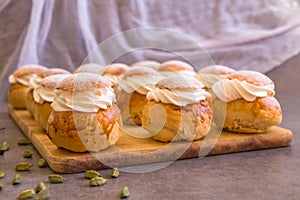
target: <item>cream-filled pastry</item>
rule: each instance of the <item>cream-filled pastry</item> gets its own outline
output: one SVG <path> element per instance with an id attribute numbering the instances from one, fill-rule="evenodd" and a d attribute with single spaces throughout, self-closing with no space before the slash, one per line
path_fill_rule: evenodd
<path id="1" fill-rule="evenodd" d="M 218 113 L 220 108 L 221 109 L 219 105 L 226 103 L 226 112 L 223 127 L 225 130 L 244 133 L 257 133 L 265 131 L 272 126 L 280 124 L 282 119 L 282 113 L 280 105 L 274 96 L 275 94 L 275 87 L 273 81 L 264 74 L 254 71 L 240 71 L 227 75 L 225 79 L 224 78 L 213 84 L 212 89 L 215 95 L 214 107 Z M 219 126 L 222 126 L 222 120 L 217 119 L 216 121 Z"/>
<path id="2" fill-rule="evenodd" d="M 237 72 L 233 69 L 225 66 L 219 65 L 211 65 L 213 66 L 208 66 L 203 68 L 199 70 L 195 76 L 195 78 L 196 78 L 204 84 L 207 89 L 211 89 L 213 84 L 221 79 L 225 78 L 227 75 L 232 73 Z"/>
<path id="3" fill-rule="evenodd" d="M 8 100 L 9 102 L 14 108 L 19 109 L 26 109 L 27 94 L 30 90 L 29 83 L 30 79 L 37 77 L 37 74 L 47 69 L 46 67 L 39 65 L 31 64 L 33 65 L 25 65 L 17 69 L 14 73 L 9 76 L 9 83 L 11 84 L 8 91 Z"/>
<path id="4" fill-rule="evenodd" d="M 102 76 L 110 80 L 113 84 L 113 87 L 114 89 L 118 82 L 127 71 L 130 70 L 130 67 L 125 64 L 119 63 L 113 63 L 109 65 L 108 65 L 103 72 Z"/>
<path id="5" fill-rule="evenodd" d="M 184 75 L 172 75 L 174 76 L 169 76 L 159 81 L 155 86 L 155 88 L 147 93 L 148 104 L 146 104 L 142 114 L 142 126 L 151 133 L 153 134 L 153 139 L 164 142 L 183 140 L 191 141 L 200 139 L 207 135 L 210 129 L 212 118 L 212 110 L 209 104 L 210 93 L 203 89 L 204 85 L 199 81 L 192 77 Z"/>
<path id="6" fill-rule="evenodd" d="M 189 64 L 185 62 L 177 60 L 172 60 L 162 63 L 161 65 L 158 69 L 159 73 L 164 76 L 169 76 L 177 74 L 191 76 L 192 78 L 195 74 L 194 68 Z"/>
<path id="7" fill-rule="evenodd" d="M 147 93 L 152 90 L 157 82 L 163 78 L 158 72 L 150 68 L 144 67 L 135 67 L 128 71 L 122 78 L 119 82 L 117 88 L 118 92 L 117 93 L 117 103 L 120 108 L 122 112 L 122 117 L 125 123 L 130 124 L 133 122 L 136 124 L 141 125 L 141 118 L 143 109 L 148 100 L 146 98 Z"/>
<path id="8" fill-rule="evenodd" d="M 28 93 L 27 94 L 26 104 L 26 108 L 30 114 L 34 116 L 35 110 L 35 104 L 33 96 L 33 90 L 41 85 L 40 84 L 40 83 L 42 79 L 48 76 L 58 74 L 71 74 L 68 71 L 60 68 L 51 68 L 47 69 L 36 74 L 38 75 L 33 77 L 29 80 L 29 87 L 30 89 Z"/>
<path id="9" fill-rule="evenodd" d="M 118 139 L 120 135 L 121 118 L 119 109 L 115 104 L 115 95 L 110 81 L 100 75 L 89 73 L 78 73 L 70 76 L 64 79 L 56 86 L 54 99 L 51 105 L 53 111 L 50 115 L 48 121 L 47 134 L 55 145 L 76 152 L 83 152 L 87 151 L 98 152 L 114 144 Z"/>
<path id="10" fill-rule="evenodd" d="M 64 79 L 71 75 L 69 74 L 57 74 L 55 75 L 51 75 L 46 77 L 41 80 L 39 86 L 37 87 L 33 90 L 34 105 L 34 117 L 37 122 L 42 129 L 47 130 L 48 119 L 50 115 L 53 110 L 51 106 L 52 101 L 53 103 L 55 87 Z"/>
<path id="11" fill-rule="evenodd" d="M 145 61 L 140 61 L 132 64 L 131 67 L 146 67 L 151 68 L 155 70 L 159 70 L 158 69 L 161 65 L 162 64 L 156 61 L 148 60 L 143 60 Z"/>

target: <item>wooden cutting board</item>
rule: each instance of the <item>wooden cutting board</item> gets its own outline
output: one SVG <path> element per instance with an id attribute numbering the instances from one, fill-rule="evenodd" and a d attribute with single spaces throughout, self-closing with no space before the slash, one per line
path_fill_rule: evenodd
<path id="1" fill-rule="evenodd" d="M 30 140 L 37 150 L 46 161 L 53 171 L 59 173 L 72 173 L 83 172 L 89 169 L 99 170 L 111 167 L 119 167 L 134 166 L 153 163 L 158 163 L 188 158 L 201 157 L 208 155 L 213 155 L 237 152 L 271 148 L 288 146 L 291 142 L 293 137 L 293 133 L 287 129 L 279 127 L 273 127 L 264 133 L 258 134 L 241 134 L 226 132 L 220 132 L 216 131 L 212 132 L 203 140 L 191 142 L 179 142 L 163 143 L 147 138 L 137 138 L 124 133 L 115 145 L 103 151 L 96 153 L 75 153 L 62 149 L 56 147 L 47 136 L 39 127 L 35 121 L 26 110 L 16 110 L 9 104 L 8 109 L 10 115 L 23 132 Z"/>

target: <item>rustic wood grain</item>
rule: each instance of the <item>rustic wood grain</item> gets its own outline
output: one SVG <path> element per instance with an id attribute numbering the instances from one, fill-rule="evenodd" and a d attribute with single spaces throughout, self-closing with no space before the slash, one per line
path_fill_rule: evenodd
<path id="1" fill-rule="evenodd" d="M 105 150 L 98 153 L 75 153 L 62 149 L 56 147 L 51 141 L 26 110 L 14 110 L 10 104 L 8 110 L 10 115 L 23 132 L 25 136 L 29 138 L 32 143 L 54 172 L 61 173 L 73 173 L 82 172 L 88 169 L 93 169 L 97 170 L 112 167 L 121 167 L 171 161 L 188 158 L 201 157 L 208 155 L 214 155 L 237 152 L 272 148 L 288 146 L 291 142 L 293 138 L 293 133 L 287 129 L 279 127 L 273 127 L 266 132 L 261 134 L 241 134 L 226 132 L 221 132 L 215 129 L 209 133 L 209 136 L 202 140 L 191 142 L 179 142 L 163 143 L 147 138 L 137 138 L 124 133 L 115 145 Z"/>

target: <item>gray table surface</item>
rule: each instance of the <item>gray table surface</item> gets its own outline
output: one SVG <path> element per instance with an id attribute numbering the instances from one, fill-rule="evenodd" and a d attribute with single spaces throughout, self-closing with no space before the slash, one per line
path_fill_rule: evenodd
<path id="1" fill-rule="evenodd" d="M 162 169 L 146 173 L 132 173 L 122 172 L 118 179 L 110 179 L 104 186 L 92 188 L 88 186 L 88 181 L 83 178 L 84 173 L 70 174 L 63 174 L 66 181 L 62 184 L 49 184 L 47 176 L 54 173 L 50 168 L 39 169 L 36 164 L 40 156 L 33 146 L 17 146 L 17 139 L 24 137 L 22 133 L 6 112 L 0 113 L 0 126 L 6 129 L 0 131 L 0 142 L 7 140 L 10 144 L 10 150 L 0 157 L 0 169 L 7 173 L 0 181 L 4 185 L 0 193 L 0 199 L 15 199 L 22 190 L 33 188 L 41 181 L 45 182 L 52 195 L 51 199 L 119 199 L 120 191 L 124 186 L 128 186 L 131 193 L 130 199 L 206 199 L 210 200 L 217 199 L 252 199 L 300 199 L 300 161 L 299 114 L 300 110 L 299 101 L 300 94 L 298 85 L 300 69 L 300 56 L 296 56 L 268 74 L 276 84 L 277 97 L 283 109 L 283 121 L 281 126 L 291 129 L 294 134 L 294 140 L 289 147 L 238 153 L 183 160 L 176 161 Z M 34 164 L 31 171 L 20 173 L 24 181 L 19 185 L 11 186 L 11 181 L 16 173 L 14 169 L 17 162 L 27 160 L 21 157 L 24 149 L 31 149 L 34 153 L 30 162 Z M 104 177 L 110 177 L 111 170 L 100 170 Z M 7 106 L 3 102 L 1 106 Z"/>

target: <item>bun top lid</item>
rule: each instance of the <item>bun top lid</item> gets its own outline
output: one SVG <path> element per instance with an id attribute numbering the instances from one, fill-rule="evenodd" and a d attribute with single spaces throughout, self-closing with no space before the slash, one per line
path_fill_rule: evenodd
<path id="1" fill-rule="evenodd" d="M 93 63 L 86 63 L 88 64 L 84 64 L 80 66 L 73 72 L 74 74 L 79 73 L 89 73 L 102 74 L 103 70 L 104 72 L 105 67 L 99 64 Z"/>
<path id="2" fill-rule="evenodd" d="M 29 74 L 37 74 L 48 69 L 48 68 L 43 66 L 34 64 L 29 64 L 31 65 L 24 65 L 16 70 L 15 72 L 14 70 L 13 76 L 15 77 L 19 77 Z"/>
<path id="3" fill-rule="evenodd" d="M 70 72 L 64 69 L 58 68 L 51 68 L 44 70 L 37 74 L 39 77 L 44 78 L 52 75 L 61 74 L 70 74 Z"/>
<path id="4" fill-rule="evenodd" d="M 122 75 L 131 69 L 130 68 L 128 65 L 121 63 L 113 63 L 105 67 L 104 72 L 103 70 L 103 75 L 108 75 L 106 74 L 113 75 L 117 76 Z"/>
<path id="5" fill-rule="evenodd" d="M 58 84 L 56 88 L 59 89 L 61 89 L 72 92 L 75 91 L 87 90 L 94 89 L 109 87 L 113 86 L 112 85 L 112 83 L 106 78 L 100 75 L 95 74 L 91 73 L 79 73 L 77 74 L 73 74 L 64 79 Z"/>
<path id="6" fill-rule="evenodd" d="M 178 60 L 169 60 L 171 61 L 167 61 L 161 64 L 161 65 L 158 69 L 158 71 L 172 71 L 177 72 L 185 70 L 190 71 L 194 71 L 194 68 L 189 64 L 185 62 Z"/>
<path id="7" fill-rule="evenodd" d="M 133 68 L 126 73 L 125 72 L 124 77 L 125 79 L 130 76 L 137 76 L 135 75 L 142 76 L 160 76 L 160 73 L 159 73 L 153 69 L 146 67 L 135 67 Z"/>
<path id="8" fill-rule="evenodd" d="M 207 74 L 222 75 L 226 75 L 230 74 L 234 72 L 235 72 L 237 71 L 233 69 L 226 66 L 220 65 L 211 65 L 213 66 L 208 66 L 203 68 L 198 71 L 198 73 L 203 74 Z"/>
<path id="9" fill-rule="evenodd" d="M 230 74 L 226 76 L 226 78 L 231 80 L 232 79 L 236 79 L 240 81 L 245 81 L 254 85 L 256 85 L 260 86 L 274 84 L 274 83 L 270 78 L 263 74 L 259 72 L 255 71 L 245 70 L 241 70 L 243 71 L 238 71 Z"/>
<path id="10" fill-rule="evenodd" d="M 202 88 L 204 87 L 203 83 L 202 83 L 198 80 L 197 79 L 190 76 L 184 75 L 171 75 L 157 82 L 155 86 L 164 89 L 181 89 L 190 88 L 197 89 Z"/>

